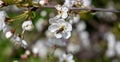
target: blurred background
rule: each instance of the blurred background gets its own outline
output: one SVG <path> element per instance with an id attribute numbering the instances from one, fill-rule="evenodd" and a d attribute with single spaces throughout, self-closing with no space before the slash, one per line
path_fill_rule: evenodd
<path id="1" fill-rule="evenodd" d="M 56 9 L 48 8 L 41 8 L 37 10 L 35 14 L 34 11 L 32 15 L 36 14 L 35 15 L 32 20 L 33 22 L 35 27 L 34 30 L 33 30 L 29 32 L 25 32 L 25 39 L 28 43 L 29 44 L 29 48 L 28 49 L 24 49 L 12 42 L 8 39 L 7 40 L 1 30 L 0 33 L 0 62 L 60 62 L 58 61 L 57 60 L 57 56 L 67 51 L 68 52 L 73 53 L 75 62 L 120 62 L 120 13 L 104 12 L 88 12 L 80 11 L 76 16 L 75 21 L 73 21 L 73 25 L 72 36 L 67 40 L 63 40 L 49 39 L 50 34 L 51 35 L 47 30 L 49 25 L 50 25 L 48 20 L 56 15 L 57 13 Z M 92 3 L 92 7 L 99 8 L 105 8 L 109 9 L 120 10 L 120 0 L 90 0 Z M 9 17 L 13 17 L 23 12 L 23 10 L 22 8 L 18 8 L 14 5 L 10 5 L 10 6 L 3 8 L 7 13 L 8 13 Z M 62 0 L 50 0 L 50 4 L 51 4 L 55 5 L 57 1 L 58 3 L 64 1 Z M 20 22 L 18 21 L 16 22 L 11 23 L 12 26 L 16 26 Z M 21 27 L 19 26 L 16 31 L 18 33 L 22 32 L 21 31 Z M 49 59 L 49 61 L 44 61 L 47 59 L 44 57 L 48 57 Z M 28 56 L 24 55 L 25 53 L 27 54 L 31 54 Z M 53 54 L 48 54 L 51 53 Z"/>

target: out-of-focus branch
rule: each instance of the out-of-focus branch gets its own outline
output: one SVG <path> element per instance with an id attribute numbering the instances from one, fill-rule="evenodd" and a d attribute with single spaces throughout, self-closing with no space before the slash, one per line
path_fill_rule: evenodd
<path id="1" fill-rule="evenodd" d="M 104 12 L 113 12 L 120 13 L 120 11 L 116 10 L 107 9 L 99 8 L 82 8 L 72 7 L 68 9 L 73 10 L 78 10 L 82 11 L 83 10 L 87 10 L 97 12 L 97 11 Z M 51 5 L 46 5 L 42 7 L 49 8 L 55 8 L 55 6 Z"/>

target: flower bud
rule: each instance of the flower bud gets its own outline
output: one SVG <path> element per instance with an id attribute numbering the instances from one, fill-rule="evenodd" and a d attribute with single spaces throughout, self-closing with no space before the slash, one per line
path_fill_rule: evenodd
<path id="1" fill-rule="evenodd" d="M 28 20 L 29 21 L 24 21 L 22 25 L 22 29 L 25 30 L 30 31 L 34 28 L 33 27 L 32 21 Z"/>

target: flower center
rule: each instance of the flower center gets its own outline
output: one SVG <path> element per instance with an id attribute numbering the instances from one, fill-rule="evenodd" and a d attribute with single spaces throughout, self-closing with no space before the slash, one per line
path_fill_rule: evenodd
<path id="1" fill-rule="evenodd" d="M 63 25 L 59 26 L 61 27 L 56 31 L 56 33 L 60 33 L 65 30 L 65 26 Z"/>

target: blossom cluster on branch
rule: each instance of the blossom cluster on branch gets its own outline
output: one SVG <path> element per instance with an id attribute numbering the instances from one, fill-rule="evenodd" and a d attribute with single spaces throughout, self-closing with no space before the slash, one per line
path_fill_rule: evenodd
<path id="1" fill-rule="evenodd" d="M 10 39 L 17 47 L 21 46 L 25 49 L 29 49 L 30 50 L 26 50 L 25 54 L 22 55 L 21 58 L 25 58 L 24 59 L 30 55 L 30 53 L 31 49 L 35 57 L 38 56 L 42 57 L 43 58 L 48 56 L 50 56 L 46 54 L 49 53 L 59 58 L 59 62 L 75 62 L 72 54 L 75 54 L 79 52 L 82 47 L 80 47 L 80 43 L 86 51 L 87 49 L 91 48 L 90 45 L 90 39 L 89 34 L 86 29 L 86 23 L 82 20 L 81 19 L 81 13 L 83 10 L 83 13 L 90 13 L 99 11 L 108 12 L 120 12 L 120 11 L 114 10 L 105 9 L 99 8 L 93 8 L 91 2 L 91 0 L 65 0 L 60 4 L 59 4 L 52 6 L 49 2 L 49 0 L 0 0 L 0 8 L 1 6 L 0 15 L 0 31 L 3 31 L 4 35 L 7 39 Z M 47 40 L 35 40 L 35 41 L 34 45 L 28 44 L 28 42 L 25 36 L 25 32 L 30 32 L 37 28 L 38 32 L 39 33 L 35 34 L 36 36 L 39 35 L 44 27 L 43 25 L 47 25 L 45 21 L 44 23 L 44 19 L 38 19 L 41 21 L 38 21 L 34 26 L 34 18 L 37 17 L 37 12 L 42 8 L 55 8 L 57 13 L 57 15 L 54 15 L 48 20 L 49 24 L 48 28 L 45 33 Z M 106 34 L 102 36 L 106 39 L 104 40 L 110 41 L 108 47 L 109 48 L 107 51 L 106 56 L 113 56 L 113 54 L 115 54 L 110 52 L 113 51 L 114 42 L 115 40 L 114 35 L 110 32 L 106 32 Z M 3 9 L 6 7 L 11 5 L 15 5 L 17 8 L 22 9 L 22 13 L 16 16 L 12 17 L 8 16 L 7 12 Z M 43 11 L 43 13 L 41 10 L 43 17 L 47 15 L 47 13 Z M 76 36 L 78 37 L 74 38 L 78 40 L 71 39 L 72 35 Z M 15 26 L 12 25 L 13 22 L 17 22 L 16 21 L 20 23 L 15 23 Z M 17 32 L 18 29 L 21 29 L 20 33 Z M 77 42 L 79 40 L 82 42 Z M 47 59 L 52 59 L 48 57 Z M 98 30 L 102 31 L 101 29 Z M 117 47 L 116 50 L 118 51 Z M 69 42 L 67 41 L 71 41 L 71 42 Z M 76 41 L 74 42 L 72 42 L 72 41 Z M 114 13 L 109 13 L 112 14 Z M 95 28 L 97 27 L 96 25 Z M 115 46 L 118 47 L 120 46 Z M 60 47 L 61 49 L 58 48 Z M 112 43 L 112 47 L 111 45 Z M 73 26 L 74 25 L 76 26 Z M 29 38 L 29 35 L 28 36 Z"/>

